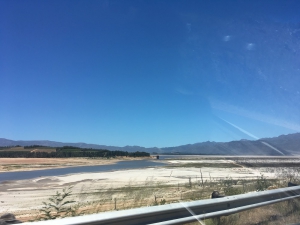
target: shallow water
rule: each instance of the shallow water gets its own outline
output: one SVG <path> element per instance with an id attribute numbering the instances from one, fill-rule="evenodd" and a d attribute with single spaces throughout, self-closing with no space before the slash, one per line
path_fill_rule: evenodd
<path id="1" fill-rule="evenodd" d="M 31 179 L 39 177 L 50 176 L 59 176 L 69 174 L 80 173 L 99 172 L 103 172 L 119 170 L 132 169 L 161 166 L 165 165 L 165 163 L 156 161 L 148 160 L 134 160 L 132 161 L 121 161 L 114 164 L 107 165 L 91 166 L 83 166 L 64 168 L 48 169 L 42 170 L 28 171 L 24 171 L 8 172 L 0 173 L 0 183 L 7 180 L 16 180 Z"/>

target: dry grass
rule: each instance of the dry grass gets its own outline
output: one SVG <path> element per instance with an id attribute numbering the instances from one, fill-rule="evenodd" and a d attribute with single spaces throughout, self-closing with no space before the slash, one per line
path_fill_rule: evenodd
<path id="1" fill-rule="evenodd" d="M 30 149 L 30 152 L 46 152 L 51 153 L 52 152 L 56 152 L 56 149 L 50 148 L 36 148 L 34 149 Z"/>
<path id="2" fill-rule="evenodd" d="M 45 147 L 39 148 L 31 148 L 17 147 L 13 147 L 11 148 L 7 148 L 0 150 L 3 151 L 19 151 L 34 152 L 56 152 L 56 148 L 49 148 Z"/>
<path id="3" fill-rule="evenodd" d="M 153 178 L 146 178 L 143 184 L 130 181 L 125 185 L 117 187 L 108 187 L 103 184 L 90 182 L 90 186 L 85 186 L 86 183 L 75 183 L 74 191 L 69 197 L 69 199 L 76 202 L 73 206 L 76 211 L 76 215 L 97 213 L 106 211 L 121 210 L 140 207 L 174 203 L 182 201 L 190 201 L 210 198 L 212 191 L 217 190 L 222 194 L 231 195 L 245 193 L 253 191 L 286 187 L 287 181 L 299 182 L 298 174 L 298 168 L 284 168 L 275 171 L 281 179 L 268 179 L 263 176 L 252 179 L 234 179 L 230 177 L 219 179 L 211 177 L 203 180 L 202 175 L 190 180 L 188 176 L 184 178 L 185 182 L 174 184 L 158 181 L 154 181 Z M 221 217 L 220 224 L 231 225 L 248 224 L 246 225 L 281 224 L 285 224 L 294 223 L 300 219 L 299 212 L 298 201 L 289 201 L 242 212 L 225 217 Z M 34 220 L 39 213 L 39 208 L 32 210 L 25 210 L 14 212 L 21 221 Z M 208 225 L 213 225 L 217 224 L 216 220 L 210 219 L 203 222 Z M 198 222 L 190 224 L 200 224 Z"/>
<path id="4" fill-rule="evenodd" d="M 204 188 L 193 182 L 191 187 L 189 182 L 179 184 L 179 186 L 169 185 L 152 181 L 147 179 L 143 186 L 135 186 L 135 184 L 130 182 L 125 186 L 121 188 L 105 188 L 100 186 L 95 191 L 91 192 L 89 186 L 82 186 L 80 192 L 71 194 L 70 199 L 76 202 L 73 206 L 76 210 L 76 215 L 90 214 L 108 211 L 119 210 L 164 204 L 176 203 L 182 201 L 190 201 L 210 198 L 212 191 L 216 189 L 224 191 L 228 187 L 226 181 L 219 181 L 219 183 L 206 183 Z M 282 224 L 293 223 L 300 220 L 299 208 L 300 203 L 295 200 L 293 201 L 284 202 L 246 211 L 228 216 L 221 217 L 220 224 L 229 225 L 239 225 L 243 224 L 247 225 Z M 29 215 L 19 214 L 18 217 L 24 221 L 34 220 L 40 211 L 37 210 Z M 256 188 L 255 184 L 258 180 L 246 181 L 247 191 L 252 191 Z M 215 219 L 209 219 L 202 222 L 207 225 L 218 225 Z M 232 185 L 232 189 L 238 189 L 242 192 L 242 187 L 238 185 Z M 269 182 L 274 186 L 274 180 Z M 277 186 L 281 184 L 276 181 Z M 241 181 L 234 181 L 235 184 Z M 199 224 L 199 222 L 189 224 Z"/>

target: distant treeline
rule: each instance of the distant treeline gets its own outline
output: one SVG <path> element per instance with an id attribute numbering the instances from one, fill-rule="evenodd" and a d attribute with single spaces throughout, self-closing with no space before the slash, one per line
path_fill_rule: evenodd
<path id="1" fill-rule="evenodd" d="M 32 145 L 28 146 L 24 146 L 24 149 L 38 148 L 54 148 L 52 147 L 48 147 L 41 145 Z M 22 147 L 20 146 L 15 146 L 18 147 Z"/>
<path id="2" fill-rule="evenodd" d="M 12 146 L 0 146 L 0 150 L 5 149 L 13 148 L 18 147 L 23 147 L 19 145 L 14 145 Z"/>
<path id="3" fill-rule="evenodd" d="M 0 151 L 0 158 L 60 158 L 81 157 L 107 157 L 107 158 L 119 156 L 134 157 L 145 157 L 150 156 L 150 154 L 145 152 L 133 152 L 113 151 L 90 151 L 78 152 L 80 151 L 72 152 L 41 152 L 36 152 L 16 151 Z"/>
<path id="4" fill-rule="evenodd" d="M 138 152 L 117 151 L 103 150 L 91 149 L 87 149 L 69 146 L 65 146 L 60 148 L 56 148 L 56 152 L 46 152 L 38 151 L 34 152 L 28 151 L 6 151 L 4 150 L 0 151 L 0 158 L 59 158 L 82 157 L 105 157 L 107 158 L 119 156 L 134 157 L 145 157 L 150 156 L 150 154 L 145 152 L 141 152 L 137 151 Z M 36 148 L 36 146 L 34 147 L 30 147 L 32 150 L 32 148 Z M 28 148 L 29 150 L 29 146 L 25 146 Z"/>

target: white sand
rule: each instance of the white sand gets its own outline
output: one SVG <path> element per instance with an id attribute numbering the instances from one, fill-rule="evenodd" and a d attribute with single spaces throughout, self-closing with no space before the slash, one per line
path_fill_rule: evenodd
<path id="1" fill-rule="evenodd" d="M 118 171 L 109 172 L 91 173 L 73 174 L 64 176 L 52 177 L 42 177 L 37 179 L 14 181 L 7 184 L 0 184 L 0 209 L 2 213 L 5 212 L 22 210 L 31 208 L 40 208 L 45 200 L 56 193 L 56 191 L 73 184 L 73 193 L 79 193 L 84 189 L 91 192 L 113 188 L 118 188 L 128 186 L 138 186 L 152 183 L 153 184 L 159 183 L 170 184 L 187 183 L 190 176 L 193 182 L 197 182 L 200 181 L 200 170 L 197 168 L 183 168 L 177 167 L 175 168 L 152 168 Z M 217 180 L 228 177 L 237 178 L 255 178 L 261 175 L 259 171 L 246 168 L 201 168 L 204 180 Z"/>
<path id="2" fill-rule="evenodd" d="M 0 213 L 11 212 L 20 215 L 31 210 L 40 208 L 43 206 L 42 202 L 47 200 L 52 195 L 66 187 L 73 186 L 72 191 L 73 199 L 77 201 L 83 201 L 80 196 L 80 193 L 90 193 L 102 191 L 129 186 L 139 186 L 161 184 L 181 184 L 188 183 L 190 177 L 193 183 L 200 183 L 200 168 L 185 167 L 157 167 L 155 168 L 136 169 L 128 170 L 107 172 L 91 173 L 71 174 L 63 176 L 41 177 L 35 179 L 27 180 L 11 181 L 0 184 Z M 169 165 L 183 163 L 212 163 L 212 167 L 201 168 L 203 180 L 211 181 L 209 180 L 217 181 L 229 177 L 235 179 L 240 178 L 247 179 L 256 178 L 261 175 L 259 169 L 253 169 L 240 167 L 230 168 L 214 168 L 213 165 L 217 163 L 234 163 L 230 160 L 169 160 Z M 92 195 L 83 200 L 86 201 L 93 201 L 93 195 Z M 274 174 L 268 173 L 263 173 L 267 177 L 274 177 Z"/>

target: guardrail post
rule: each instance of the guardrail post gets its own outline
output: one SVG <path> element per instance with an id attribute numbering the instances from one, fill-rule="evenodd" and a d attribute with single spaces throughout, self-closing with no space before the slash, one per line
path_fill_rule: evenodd
<path id="1" fill-rule="evenodd" d="M 115 211 L 117 209 L 116 204 L 117 199 L 115 197 L 114 199 L 115 209 L 114 207 Z"/>

